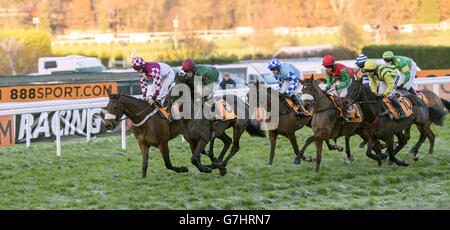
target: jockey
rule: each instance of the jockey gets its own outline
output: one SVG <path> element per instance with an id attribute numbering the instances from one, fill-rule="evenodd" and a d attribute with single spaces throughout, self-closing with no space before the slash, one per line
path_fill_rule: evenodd
<path id="1" fill-rule="evenodd" d="M 326 90 L 343 99 L 347 93 L 347 87 L 349 86 L 351 78 L 355 77 L 355 73 L 354 73 L 353 69 L 339 63 L 335 63 L 334 58 L 330 55 L 328 55 L 323 58 L 323 66 L 325 67 L 326 71 L 327 83 Z"/>
<path id="2" fill-rule="evenodd" d="M 397 119 L 405 117 L 397 98 L 394 94 L 396 73 L 397 73 L 395 67 L 391 65 L 377 64 L 374 59 L 370 59 L 365 62 L 364 68 L 367 72 L 369 77 L 371 91 L 378 97 L 385 97 L 389 98 L 398 109 L 401 113 Z M 378 91 L 377 90 L 377 79 L 381 83 Z"/>
<path id="3" fill-rule="evenodd" d="M 369 59 L 364 54 L 360 54 L 357 58 L 355 63 L 358 68 L 358 70 L 354 73 L 356 74 L 359 72 L 361 72 L 362 76 L 362 81 L 364 85 L 368 88 L 370 88 L 369 79 L 369 78 L 366 71 L 365 72 L 364 66 L 365 62 Z"/>
<path id="4" fill-rule="evenodd" d="M 414 80 L 417 68 L 417 66 L 415 62 L 411 58 L 402 56 L 394 56 L 394 53 L 391 51 L 385 51 L 382 57 L 386 63 L 394 65 L 399 71 L 399 84 L 400 82 L 399 88 L 403 87 L 411 93 L 417 96 L 417 95 L 414 89 Z"/>
<path id="5" fill-rule="evenodd" d="M 203 85 L 203 92 L 201 92 L 199 88 L 195 88 L 195 90 L 198 95 L 202 95 L 202 99 L 207 100 L 213 97 L 215 87 L 214 82 L 218 81 L 219 75 L 218 70 L 214 67 L 209 65 L 195 64 L 192 59 L 186 59 L 182 64 L 182 69 L 186 74 L 188 78 L 194 77 L 195 79 L 199 79 Z"/>
<path id="6" fill-rule="evenodd" d="M 168 92 L 169 86 L 173 83 L 175 76 L 174 72 L 170 66 L 164 63 L 156 62 L 146 62 L 140 57 L 134 57 L 131 63 L 132 68 L 138 72 L 140 77 L 140 83 L 143 96 L 143 100 L 148 101 L 152 105 L 157 100 L 161 105 L 164 99 Z M 151 90 L 148 90 L 148 80 L 153 80 L 153 82 Z"/>
<path id="7" fill-rule="evenodd" d="M 281 95 L 289 97 L 296 104 L 300 106 L 302 105 L 299 101 L 295 94 L 301 94 L 302 85 L 299 80 L 304 80 L 303 76 L 300 70 L 297 69 L 294 65 L 287 63 L 281 63 L 278 59 L 274 58 L 269 62 L 268 68 L 273 72 L 275 78 L 278 82 L 278 89 Z M 306 114 L 305 112 L 299 109 L 296 113 L 296 115 Z"/>

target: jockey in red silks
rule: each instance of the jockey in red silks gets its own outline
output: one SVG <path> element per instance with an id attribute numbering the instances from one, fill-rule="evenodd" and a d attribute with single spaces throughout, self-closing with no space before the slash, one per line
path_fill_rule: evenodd
<path id="1" fill-rule="evenodd" d="M 339 63 L 335 63 L 334 59 L 330 54 L 324 57 L 322 65 L 325 67 L 326 71 L 327 83 L 326 90 L 343 99 L 347 93 L 347 87 L 349 86 L 351 78 L 355 77 L 355 73 L 352 68 L 351 68 Z"/>

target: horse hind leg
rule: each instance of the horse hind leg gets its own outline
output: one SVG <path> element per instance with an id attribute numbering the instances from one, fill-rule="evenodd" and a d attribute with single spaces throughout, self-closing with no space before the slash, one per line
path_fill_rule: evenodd
<path id="1" fill-rule="evenodd" d="M 394 151 L 394 136 L 393 136 L 386 138 L 385 141 L 387 147 L 387 151 L 389 155 L 389 160 L 395 163 L 400 166 L 407 166 L 409 165 L 407 161 L 403 161 L 396 158 Z M 402 134 L 401 137 L 402 138 L 403 138 Z"/>
<path id="2" fill-rule="evenodd" d="M 430 142 L 429 153 L 430 154 L 432 154 L 434 149 L 435 138 L 435 134 L 432 131 L 430 127 L 429 127 L 427 131 L 428 131 L 428 138 Z"/>
<path id="3" fill-rule="evenodd" d="M 224 156 L 228 150 L 232 142 L 232 139 L 224 132 L 221 136 L 217 137 L 223 142 L 224 146 L 218 158 L 213 161 L 214 156 L 211 160 L 212 160 L 212 164 L 208 167 L 215 168 L 217 168 L 221 166 L 221 162 L 222 162 Z"/>
<path id="4" fill-rule="evenodd" d="M 278 133 L 275 132 L 277 131 L 269 131 L 269 138 L 271 147 L 270 152 L 269 161 L 269 165 L 272 165 L 273 163 L 274 156 L 275 152 L 276 144 Z"/>
<path id="5" fill-rule="evenodd" d="M 188 168 L 183 166 L 184 167 L 174 167 L 171 163 L 169 151 L 168 144 L 166 141 L 165 143 L 161 143 L 159 147 L 161 153 L 166 167 L 167 169 L 172 170 L 178 173 L 183 172 L 188 172 Z"/>
<path id="6" fill-rule="evenodd" d="M 228 162 L 239 150 L 239 143 L 242 133 L 246 130 L 240 127 L 234 127 L 233 132 L 233 144 L 230 153 L 224 161 L 222 163 L 220 168 L 219 166 L 219 171 L 221 176 L 225 176 L 227 172 L 226 171 L 226 167 L 228 163 Z"/>
<path id="7" fill-rule="evenodd" d="M 191 144 L 190 142 L 190 147 L 193 154 L 191 158 L 191 163 L 196 166 L 199 170 L 201 172 L 207 173 L 211 173 L 211 169 L 208 167 L 201 164 L 200 155 L 201 151 L 204 149 L 208 142 L 204 140 L 201 140 L 196 142 L 194 140 Z"/>

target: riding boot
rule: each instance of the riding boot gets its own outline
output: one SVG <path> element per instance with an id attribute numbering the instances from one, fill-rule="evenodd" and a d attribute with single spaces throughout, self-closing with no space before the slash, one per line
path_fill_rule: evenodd
<path id="1" fill-rule="evenodd" d="M 417 96 L 418 96 L 416 92 L 412 86 L 411 88 L 409 88 L 408 92 L 409 92 L 414 95 Z"/>
<path id="2" fill-rule="evenodd" d="M 295 113 L 296 116 L 305 115 L 307 114 L 302 110 L 301 105 L 297 97 L 298 96 L 293 95 L 290 97 L 294 104 L 294 106 L 297 105 L 300 107 Z"/>
<path id="3" fill-rule="evenodd" d="M 405 113 L 404 113 L 402 108 L 399 102 L 397 97 L 393 97 L 391 101 L 397 109 L 398 113 L 398 118 L 396 119 L 400 119 L 405 117 Z"/>

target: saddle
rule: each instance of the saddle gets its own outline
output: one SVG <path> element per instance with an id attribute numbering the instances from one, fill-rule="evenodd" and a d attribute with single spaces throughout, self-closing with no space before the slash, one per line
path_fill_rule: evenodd
<path id="1" fill-rule="evenodd" d="M 304 112 L 305 114 L 305 116 L 311 116 L 313 115 L 312 110 L 313 109 L 308 110 L 302 105 L 296 105 L 290 98 L 286 97 L 285 100 L 287 104 L 288 104 L 291 109 L 293 109 L 293 110 L 296 114 L 299 110 Z"/>

